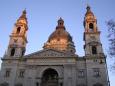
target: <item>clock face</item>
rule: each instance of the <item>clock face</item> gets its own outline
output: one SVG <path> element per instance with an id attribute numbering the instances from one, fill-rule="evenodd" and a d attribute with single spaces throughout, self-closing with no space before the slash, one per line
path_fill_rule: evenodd
<path id="1" fill-rule="evenodd" d="M 90 36 L 91 40 L 96 40 L 95 36 Z"/>

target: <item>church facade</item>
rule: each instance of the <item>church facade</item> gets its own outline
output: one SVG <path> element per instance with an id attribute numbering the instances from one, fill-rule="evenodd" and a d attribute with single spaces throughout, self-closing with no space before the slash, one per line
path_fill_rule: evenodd
<path id="1" fill-rule="evenodd" d="M 74 52 L 76 52 L 73 40 L 72 41 L 72 36 L 67 31 L 64 25 L 64 21 L 61 17 L 57 22 L 58 23 L 54 32 L 49 36 L 48 40 L 44 45 L 42 50 L 26 55 L 24 55 L 26 50 L 27 38 L 28 24 L 26 16 L 26 11 L 24 10 L 22 14 L 16 22 L 13 29 L 12 33 L 11 33 L 8 47 L 7 51 L 3 57 L 2 62 L 0 74 L 0 86 L 109 86 L 109 83 L 106 62 L 106 57 L 103 51 L 103 50 L 100 38 L 100 32 L 97 26 L 97 20 L 95 16 L 91 10 L 90 6 L 87 6 L 87 10 L 85 15 L 83 24 L 84 26 L 84 31 L 83 38 L 85 43 L 84 47 L 85 55 L 86 56 L 80 57 Z"/>

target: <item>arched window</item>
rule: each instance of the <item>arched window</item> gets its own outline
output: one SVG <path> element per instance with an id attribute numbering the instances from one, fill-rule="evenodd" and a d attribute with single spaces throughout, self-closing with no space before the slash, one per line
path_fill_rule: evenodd
<path id="1" fill-rule="evenodd" d="M 14 39 L 14 43 L 17 43 L 18 39 Z"/>
<path id="2" fill-rule="evenodd" d="M 10 70 L 6 70 L 5 75 L 5 77 L 10 77 L 10 73 L 11 71 Z"/>
<path id="3" fill-rule="evenodd" d="M 18 27 L 17 30 L 17 32 L 15 33 L 19 34 L 21 29 L 21 27 Z"/>
<path id="4" fill-rule="evenodd" d="M 94 75 L 93 73 L 94 77 L 100 77 L 101 75 L 100 76 L 100 72 L 99 68 L 93 68 L 93 71 Z"/>
<path id="5" fill-rule="evenodd" d="M 97 50 L 96 46 L 92 46 L 92 54 L 97 54 Z"/>
<path id="6" fill-rule="evenodd" d="M 36 86 L 39 86 L 39 84 L 40 83 L 36 82 Z"/>
<path id="7" fill-rule="evenodd" d="M 93 23 L 90 23 L 89 26 L 90 31 L 93 31 L 94 28 Z"/>
<path id="8" fill-rule="evenodd" d="M 15 51 L 14 47 L 11 51 L 11 55 L 9 56 L 14 56 L 15 52 Z"/>
<path id="9" fill-rule="evenodd" d="M 24 55 L 25 51 L 26 50 L 22 50 L 22 57 Z"/>
<path id="10" fill-rule="evenodd" d="M 60 86 L 63 86 L 63 83 L 61 81 Z"/>
<path id="11" fill-rule="evenodd" d="M 17 77 L 21 78 L 24 78 L 25 74 L 25 70 L 24 69 L 20 69 L 19 72 L 19 76 Z"/>
<path id="12" fill-rule="evenodd" d="M 60 21 L 60 25 L 64 25 L 61 23 Z"/>

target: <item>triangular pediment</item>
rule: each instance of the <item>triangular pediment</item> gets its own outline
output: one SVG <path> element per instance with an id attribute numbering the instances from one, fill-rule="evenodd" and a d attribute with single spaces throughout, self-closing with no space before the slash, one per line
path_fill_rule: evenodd
<path id="1" fill-rule="evenodd" d="M 51 49 L 45 49 L 40 51 L 24 56 L 27 57 L 68 57 L 73 56 L 75 55 L 65 52 L 63 52 Z"/>

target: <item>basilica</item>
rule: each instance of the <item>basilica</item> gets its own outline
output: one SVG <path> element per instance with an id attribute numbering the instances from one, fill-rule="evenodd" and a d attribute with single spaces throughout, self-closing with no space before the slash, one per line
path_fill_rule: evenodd
<path id="1" fill-rule="evenodd" d="M 27 40 L 28 23 L 26 15 L 26 10 L 23 11 L 21 15 L 17 20 L 15 24 L 12 32 L 10 36 L 8 37 L 10 38 L 7 50 L 1 60 L 2 60 L 1 68 L 0 73 L 0 86 L 109 86 L 109 82 L 106 63 L 106 57 L 103 51 L 102 44 L 100 38 L 100 31 L 97 25 L 97 20 L 95 16 L 90 7 L 91 6 L 87 6 L 85 15 L 84 16 L 84 20 L 83 24 L 84 26 L 84 30 L 83 39 L 85 43 L 83 46 L 84 46 L 85 55 L 81 57 L 75 53 L 76 51 L 74 43 L 71 36 L 64 25 L 64 21 L 61 17 L 57 22 L 57 25 L 54 32 L 52 32 L 47 41 L 43 44 L 43 49 L 29 54 L 25 56 L 26 49 L 27 51 L 26 45 L 28 41 Z"/>

